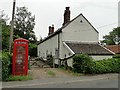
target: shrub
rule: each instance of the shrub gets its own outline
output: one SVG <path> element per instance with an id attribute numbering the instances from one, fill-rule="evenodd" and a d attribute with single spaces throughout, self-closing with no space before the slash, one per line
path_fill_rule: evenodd
<path id="1" fill-rule="evenodd" d="M 120 58 L 120 54 L 115 54 L 114 56 L 113 54 L 113 58 Z"/>
<path id="2" fill-rule="evenodd" d="M 97 61 L 93 61 L 92 58 L 87 55 L 81 54 L 79 55 L 75 55 L 73 58 L 73 68 L 74 72 L 81 73 L 87 73 L 91 74 L 89 73 L 96 74 L 111 73 L 120 73 L 120 58 L 117 58 L 119 57 L 103 60 Z"/>
<path id="3" fill-rule="evenodd" d="M 87 55 L 83 54 L 77 54 L 79 55 L 75 55 L 73 58 L 73 71 L 79 73 L 92 73 L 93 69 L 92 71 L 94 64 L 92 58 Z"/>
<path id="4" fill-rule="evenodd" d="M 4 52 L 0 53 L 1 55 L 0 56 L 2 56 L 2 61 L 1 59 L 2 63 L 2 80 L 4 81 L 8 78 L 11 73 L 11 55 L 7 52 L 2 51 Z"/>
<path id="5" fill-rule="evenodd" d="M 98 74 L 107 73 L 120 73 L 120 60 L 116 58 L 113 58 L 109 59 L 100 61 L 96 61 L 93 63 L 95 63 L 93 72 Z"/>

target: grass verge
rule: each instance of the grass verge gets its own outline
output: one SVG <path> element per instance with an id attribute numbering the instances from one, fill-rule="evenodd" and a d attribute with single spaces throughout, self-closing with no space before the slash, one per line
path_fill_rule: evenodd
<path id="1" fill-rule="evenodd" d="M 29 75 L 25 76 L 14 76 L 10 75 L 7 79 L 7 81 L 23 81 L 32 80 L 32 76 Z"/>
<path id="2" fill-rule="evenodd" d="M 54 76 L 56 75 L 55 72 L 54 72 L 50 70 L 48 71 L 47 72 L 48 75 L 53 77 Z"/>

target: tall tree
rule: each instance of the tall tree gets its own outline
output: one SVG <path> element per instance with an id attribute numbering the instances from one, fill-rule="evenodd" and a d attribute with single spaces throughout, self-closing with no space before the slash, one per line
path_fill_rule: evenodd
<path id="1" fill-rule="evenodd" d="M 109 32 L 109 35 L 107 35 L 103 36 L 104 40 L 100 42 L 102 43 L 106 43 L 108 45 L 114 45 L 115 44 L 115 40 L 118 36 L 119 40 L 120 40 L 120 27 L 116 27 L 118 28 L 114 28 L 113 31 Z M 117 36 L 117 37 L 116 38 L 116 36 Z M 118 39 L 117 40 L 118 42 Z M 119 42 L 120 42 L 120 41 L 119 41 Z"/>
<path id="2" fill-rule="evenodd" d="M 2 34 L 0 33 L 0 35 L 2 35 L 2 37 L 0 36 L 2 39 L 0 39 L 0 42 L 2 42 L 2 50 L 8 50 L 9 49 L 9 38 L 10 38 L 10 25 L 7 24 L 7 20 L 9 20 L 8 16 L 4 14 L 4 11 L 0 11 L 0 26 L 2 30 Z M 2 41 L 1 41 L 2 40 Z"/>
<path id="3" fill-rule="evenodd" d="M 28 11 L 28 8 L 24 7 L 17 7 L 17 10 L 15 16 L 14 31 L 14 39 L 18 38 L 19 37 L 24 38 L 30 41 L 36 41 L 36 37 L 34 31 L 33 31 L 35 24 L 35 16 L 32 16 L 31 12 Z"/>

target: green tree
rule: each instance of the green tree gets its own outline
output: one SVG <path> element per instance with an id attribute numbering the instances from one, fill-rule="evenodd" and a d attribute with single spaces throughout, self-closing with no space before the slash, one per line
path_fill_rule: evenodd
<path id="1" fill-rule="evenodd" d="M 37 57 L 37 45 L 33 43 L 29 43 L 29 55 L 32 57 Z"/>
<path id="2" fill-rule="evenodd" d="M 17 7 L 16 13 L 15 16 L 15 20 L 14 27 L 15 25 L 14 30 L 14 39 L 21 37 L 22 38 L 29 40 L 31 43 L 31 41 L 34 42 L 32 41 L 36 42 L 37 41 L 36 38 L 35 34 L 33 30 L 35 25 L 35 16 L 32 16 L 31 12 L 28 11 L 28 8 L 24 7 Z"/>
<path id="3" fill-rule="evenodd" d="M 114 45 L 115 44 L 114 40 L 117 34 L 118 37 L 120 37 L 120 27 L 116 27 L 118 28 L 114 28 L 113 31 L 109 32 L 109 35 L 107 35 L 103 36 L 104 40 L 100 42 L 102 43 L 106 43 L 108 45 Z"/>
<path id="4" fill-rule="evenodd" d="M 36 46 L 37 40 L 35 34 L 33 30 L 35 25 L 35 16 L 33 15 L 32 17 L 32 14 L 29 10 L 28 12 L 28 8 L 24 7 L 17 7 L 16 14 L 15 15 L 14 30 L 14 39 L 19 38 L 23 38 L 29 40 L 29 55 L 33 57 L 37 56 L 37 44 Z"/>
<path id="5" fill-rule="evenodd" d="M 3 13 L 5 12 L 1 11 L 0 16 L 0 26 L 2 30 L 2 34 L 0 35 L 2 35 L 2 39 L 0 39 L 1 40 L 3 41 L 1 41 L 0 42 L 2 42 L 2 50 L 8 50 L 9 49 L 9 45 L 10 31 L 10 25 L 7 24 L 8 16 Z"/>

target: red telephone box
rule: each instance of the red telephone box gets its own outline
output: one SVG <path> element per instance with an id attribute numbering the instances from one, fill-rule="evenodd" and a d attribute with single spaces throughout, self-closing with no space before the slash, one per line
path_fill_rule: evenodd
<path id="1" fill-rule="evenodd" d="M 21 39 L 15 39 L 14 42 L 13 56 L 12 67 L 12 75 L 27 75 L 28 73 L 28 40 L 20 38 Z"/>

